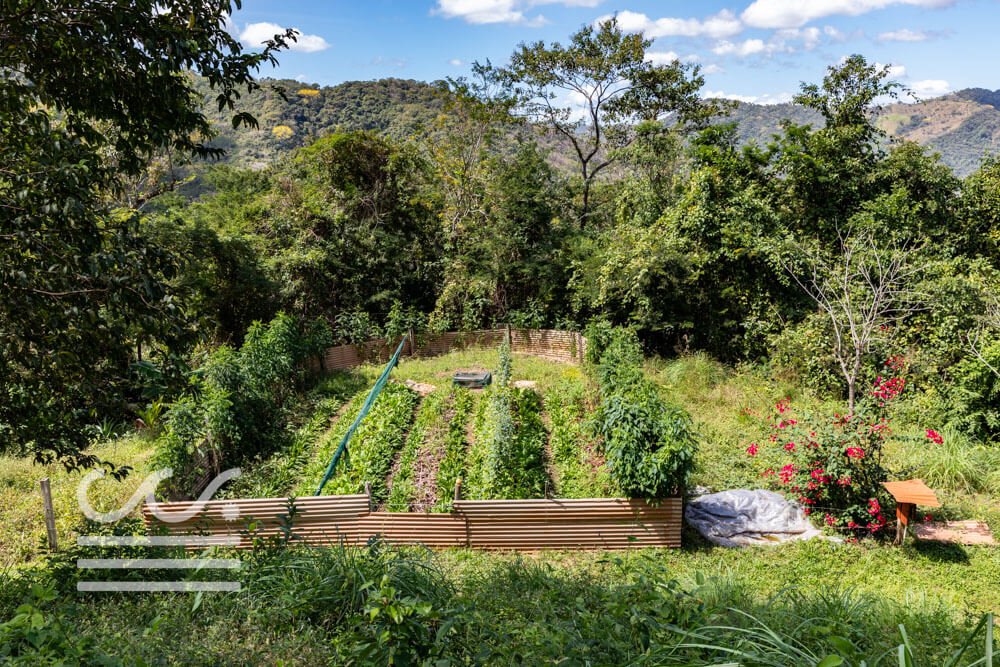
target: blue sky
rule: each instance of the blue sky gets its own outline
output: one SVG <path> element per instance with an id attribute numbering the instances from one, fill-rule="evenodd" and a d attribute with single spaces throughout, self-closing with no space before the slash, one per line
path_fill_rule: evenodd
<path id="1" fill-rule="evenodd" d="M 398 0 L 325 1 L 319 0 L 244 0 L 243 9 L 233 15 L 233 31 L 248 46 L 281 27 L 300 30 L 300 44 L 281 56 L 279 69 L 261 73 L 326 85 L 394 76 L 428 81 L 465 74 L 474 59 L 504 63 L 520 41 L 562 41 L 581 26 L 616 13 L 622 26 L 655 39 L 650 58 L 679 58 L 700 64 L 705 72 L 705 93 L 761 102 L 785 101 L 798 90 L 800 81 L 820 81 L 826 66 L 856 52 L 874 61 L 893 66 L 894 76 L 924 98 L 968 87 L 1000 88 L 996 51 L 1000 28 L 1000 2 L 994 0 L 705 0 L 697 3 L 671 0 Z"/>

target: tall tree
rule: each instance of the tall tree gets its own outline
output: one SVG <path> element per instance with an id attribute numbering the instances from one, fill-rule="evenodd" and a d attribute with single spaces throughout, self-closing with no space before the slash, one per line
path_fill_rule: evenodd
<path id="1" fill-rule="evenodd" d="M 138 235 L 136 217 L 131 211 L 109 208 L 124 179 L 141 173 L 151 156 L 166 149 L 207 157 L 219 152 L 207 145 L 212 129 L 194 89 L 192 72 L 207 78 L 220 109 L 233 109 L 241 91 L 257 87 L 252 75 L 262 63 L 276 63 L 275 54 L 294 34 L 277 35 L 261 52 L 247 53 L 225 28 L 235 3 L 221 0 L 11 0 L 0 7 L 0 257 L 0 449 L 30 450 L 41 461 L 59 459 L 69 466 L 96 464 L 95 458 L 83 451 L 88 443 L 87 425 L 123 410 L 134 347 L 146 339 L 161 339 L 177 332 L 177 307 L 165 283 L 173 271 L 173 260 Z M 235 114 L 234 124 L 255 124 L 251 115 Z"/>
<path id="2" fill-rule="evenodd" d="M 617 160 L 617 151 L 631 144 L 636 138 L 635 127 L 642 121 L 656 121 L 679 125 L 701 125 L 719 110 L 719 103 L 700 99 L 698 93 L 704 82 L 697 67 L 674 61 L 668 64 L 657 64 L 647 59 L 646 52 L 653 42 L 638 34 L 626 34 L 615 17 L 596 26 L 585 26 L 571 36 L 569 44 L 522 43 L 514 53 L 508 67 L 492 68 L 492 75 L 515 93 L 521 110 L 531 120 L 546 124 L 572 146 L 582 182 L 582 200 L 578 217 L 582 229 L 592 211 L 592 189 L 598 176 Z"/>

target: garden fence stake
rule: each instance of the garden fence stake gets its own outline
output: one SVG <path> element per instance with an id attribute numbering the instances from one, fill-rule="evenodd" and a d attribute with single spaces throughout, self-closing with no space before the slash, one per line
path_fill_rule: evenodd
<path id="1" fill-rule="evenodd" d="M 57 536 L 55 523 L 54 508 L 51 495 L 50 482 L 49 478 L 45 478 L 40 481 L 40 489 L 43 501 L 44 511 L 49 549 L 54 552 L 58 550 Z"/>

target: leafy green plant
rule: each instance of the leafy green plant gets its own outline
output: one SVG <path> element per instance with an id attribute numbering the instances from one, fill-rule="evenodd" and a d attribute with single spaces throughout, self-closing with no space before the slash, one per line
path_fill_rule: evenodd
<path id="1" fill-rule="evenodd" d="M 370 484 L 373 504 L 383 504 L 388 498 L 386 479 L 396 456 L 403 446 L 418 402 L 418 394 L 401 385 L 390 383 L 381 392 L 367 416 L 355 432 L 347 447 L 348 455 L 324 488 L 326 495 L 361 493 L 366 482 Z M 305 490 L 310 493 L 315 492 L 314 488 Z"/>
<path id="2" fill-rule="evenodd" d="M 624 329 L 614 329 L 603 333 L 607 343 L 595 372 L 601 389 L 601 403 L 596 417 L 598 433 L 603 437 L 603 449 L 611 477 L 615 485 L 629 496 L 661 497 L 683 492 L 693 468 L 696 442 L 692 421 L 686 412 L 665 402 L 660 389 L 644 375 L 641 348 L 634 332 Z"/>
<path id="3" fill-rule="evenodd" d="M 138 418 L 143 422 L 144 426 L 150 433 L 154 434 L 158 433 L 162 426 L 161 419 L 164 413 L 166 405 L 162 399 L 157 398 L 150 402 L 145 408 L 141 408 L 136 411 Z"/>
<path id="4" fill-rule="evenodd" d="M 604 497 L 614 493 L 610 478 L 602 456 L 597 450 L 597 443 L 586 426 L 587 412 L 585 389 L 579 382 L 562 381 L 544 394 L 544 410 L 551 422 L 550 443 L 552 453 L 556 492 L 556 497 L 573 498 Z"/>
<path id="5" fill-rule="evenodd" d="M 444 455 L 439 464 L 437 479 L 437 494 L 438 500 L 434 511 L 448 511 L 451 507 L 456 481 L 462 476 L 465 466 L 468 446 L 467 437 L 467 425 L 476 408 L 476 397 L 469 389 L 455 388 L 454 413 L 448 424 L 448 430 L 444 447 Z"/>
<path id="6" fill-rule="evenodd" d="M 442 448 L 446 445 L 434 436 L 438 435 L 434 430 L 454 396 L 443 391 L 434 391 L 422 400 L 402 451 L 399 456 L 386 505 L 387 511 L 407 511 L 416 495 L 416 488 L 413 480 L 418 454 L 421 450 Z"/>
<path id="7" fill-rule="evenodd" d="M 12 618 L 0 624 L 0 662 L 6 665 L 56 665 L 89 664 L 114 665 L 125 664 L 118 659 L 104 654 L 96 649 L 94 637 L 81 637 L 74 627 L 47 609 L 57 598 L 56 590 L 35 584 L 32 588 L 29 599 L 17 608 Z"/>
<path id="8" fill-rule="evenodd" d="M 505 342 L 500 348 L 499 364 L 494 383 L 485 391 L 476 420 L 476 443 L 470 455 L 468 497 L 480 499 L 541 497 L 546 491 L 545 448 L 547 435 L 541 417 L 541 399 L 533 390 L 512 388 L 509 384 L 512 370 L 509 346 Z"/>
<path id="9" fill-rule="evenodd" d="M 173 403 L 167 416 L 165 433 L 158 443 L 156 457 L 159 464 L 175 469 L 169 485 L 174 493 L 190 494 L 190 483 L 214 466 L 237 466 L 256 457 L 267 456 L 287 444 L 285 428 L 292 400 L 302 388 L 305 378 L 302 363 L 311 351 L 300 322 L 280 312 L 269 324 L 254 322 L 239 350 L 223 345 L 208 353 L 192 375 L 192 392 Z"/>

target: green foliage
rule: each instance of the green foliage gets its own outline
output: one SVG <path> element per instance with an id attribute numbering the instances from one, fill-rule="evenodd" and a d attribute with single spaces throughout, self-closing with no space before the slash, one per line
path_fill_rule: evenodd
<path id="1" fill-rule="evenodd" d="M 448 429 L 444 447 L 444 454 L 438 466 L 437 483 L 437 492 L 438 502 L 434 509 L 436 511 L 450 511 L 456 481 L 461 478 L 465 469 L 468 446 L 468 424 L 476 408 L 477 398 L 469 389 L 455 388 L 454 414 L 448 424 Z"/>
<path id="2" fill-rule="evenodd" d="M 287 444 L 269 456 L 258 457 L 246 464 L 241 476 L 226 486 L 219 495 L 223 497 L 242 498 L 282 497 L 289 495 L 296 486 L 313 457 L 315 447 L 324 441 L 324 435 L 337 427 L 331 423 L 338 412 L 362 385 L 361 379 L 354 375 L 343 373 L 335 373 L 323 379 L 305 395 L 289 422 Z"/>
<path id="3" fill-rule="evenodd" d="M 423 450 L 434 451 L 445 448 L 446 444 L 439 439 L 443 434 L 435 428 L 443 417 L 448 406 L 453 401 L 453 395 L 442 391 L 434 391 L 421 400 L 404 446 L 400 453 L 392 475 L 390 491 L 386 506 L 386 511 L 409 511 L 417 491 L 413 478 L 418 455 Z"/>
<path id="4" fill-rule="evenodd" d="M 551 421 L 550 443 L 554 474 L 555 496 L 562 498 L 587 498 L 616 496 L 607 468 L 598 450 L 598 444 L 586 428 L 588 408 L 586 390 L 580 383 L 564 381 L 544 393 L 544 411 Z"/>
<path id="5" fill-rule="evenodd" d="M 590 196 L 598 175 L 618 158 L 618 151 L 629 146 L 636 139 L 631 127 L 642 121 L 658 121 L 669 116 L 678 124 L 700 124 L 719 110 L 718 104 L 700 99 L 698 92 L 704 82 L 698 68 L 682 64 L 678 59 L 666 64 L 655 63 L 645 57 L 652 42 L 639 34 L 624 32 L 613 17 L 595 25 L 585 26 L 571 36 L 568 44 L 523 43 L 513 54 L 509 66 L 493 70 L 488 63 L 485 69 L 490 77 L 506 87 L 528 116 L 549 126 L 573 146 L 582 180 L 582 195 L 578 216 L 582 229 L 591 213 Z M 582 129 L 571 108 L 553 105 L 553 99 L 565 99 L 575 94 L 584 100 L 589 122 Z"/>
<path id="6" fill-rule="evenodd" d="M 0 624 L 0 661 L 8 665 L 47 665 L 90 664 L 116 665 L 124 662 L 96 650 L 94 637 L 81 637 L 73 626 L 64 619 L 46 609 L 58 597 L 56 592 L 36 584 L 32 589 L 30 599 L 17 608 L 12 618 Z"/>
<path id="7" fill-rule="evenodd" d="M 884 410 L 873 405 L 861 405 L 855 414 L 823 418 L 794 412 L 786 399 L 778 402 L 770 418 L 771 434 L 766 442 L 749 444 L 747 455 L 760 458 L 758 464 L 769 483 L 800 503 L 808 514 L 821 515 L 826 526 L 854 536 L 885 536 L 891 516 L 887 513 L 892 501 L 882 484 L 890 479 L 890 472 L 883 462 L 884 441 L 891 432 L 891 423 Z"/>
<path id="8" fill-rule="evenodd" d="M 380 393 L 371 410 L 355 432 L 347 448 L 347 458 L 341 464 L 324 489 L 326 495 L 362 493 L 366 482 L 370 484 L 373 504 L 383 504 L 389 497 L 386 479 L 398 454 L 403 447 L 418 401 L 418 394 L 401 385 L 390 383 Z M 314 485 L 308 492 L 315 492 Z M 323 467 L 330 462 L 327 458 Z"/>
<path id="9" fill-rule="evenodd" d="M 141 234 L 134 210 L 113 208 L 116 199 L 130 205 L 130 179 L 140 179 L 155 153 L 208 156 L 220 154 L 206 143 L 212 131 L 188 72 L 200 72 L 220 109 L 232 112 L 241 91 L 259 87 L 252 76 L 261 65 L 277 63 L 275 54 L 293 38 L 293 30 L 277 36 L 260 51 L 250 53 L 226 30 L 229 3 L 192 4 L 173 0 L 138 5 L 117 1 L 97 4 L 30 1 L 6 7 L 0 15 L 4 43 L 0 69 L 18 74 L 0 79 L 0 161 L 4 166 L 0 195 L 7 204 L 0 210 L 0 289 L 4 294 L 0 309 L 0 450 L 32 450 L 39 460 L 60 460 L 71 466 L 96 464 L 93 456 L 82 452 L 88 443 L 84 427 L 106 416 L 117 418 L 124 414 L 129 391 L 129 365 L 136 347 L 151 341 L 179 347 L 186 339 L 182 316 L 169 282 L 178 269 L 178 260 Z M 234 116 L 234 124 L 252 125 L 257 121 L 242 111 Z"/>
<path id="10" fill-rule="evenodd" d="M 603 448 L 611 478 L 616 486 L 630 497 L 644 496 L 654 498 L 683 493 L 693 468 L 696 441 L 690 416 L 681 409 L 670 405 L 664 400 L 660 389 L 645 376 L 642 369 L 642 352 L 634 332 L 617 328 L 609 334 L 610 340 L 595 370 L 601 393 L 601 401 L 596 418 L 598 431 L 604 440 Z"/>
<path id="11" fill-rule="evenodd" d="M 302 387 L 304 378 L 302 364 L 310 351 L 310 341 L 295 318 L 280 313 L 270 324 L 254 323 L 239 351 L 223 344 L 208 354 L 192 377 L 192 393 L 182 397 L 172 404 L 166 419 L 166 431 L 158 444 L 156 458 L 161 466 L 173 468 L 175 474 L 170 483 L 173 493 L 190 494 L 186 486 L 206 472 L 213 463 L 220 466 L 235 467 L 252 458 L 267 456 L 285 444 L 284 424 L 291 400 Z"/>
<path id="12" fill-rule="evenodd" d="M 976 443 L 957 429 L 945 427 L 940 432 L 941 444 L 930 442 L 922 436 L 920 444 L 912 443 L 905 449 L 900 461 L 913 475 L 922 479 L 932 488 L 946 489 L 968 494 L 983 493 L 1000 494 L 1000 448 Z"/>
<path id="13" fill-rule="evenodd" d="M 500 348 L 499 365 L 493 383 L 485 390 L 475 422 L 475 446 L 470 454 L 467 496 L 476 499 L 531 498 L 544 496 L 547 490 L 547 476 L 545 468 L 545 448 L 547 436 L 541 417 L 542 403 L 537 393 L 531 390 L 514 388 L 509 385 L 511 377 L 511 361 L 509 347 L 505 341 Z"/>

